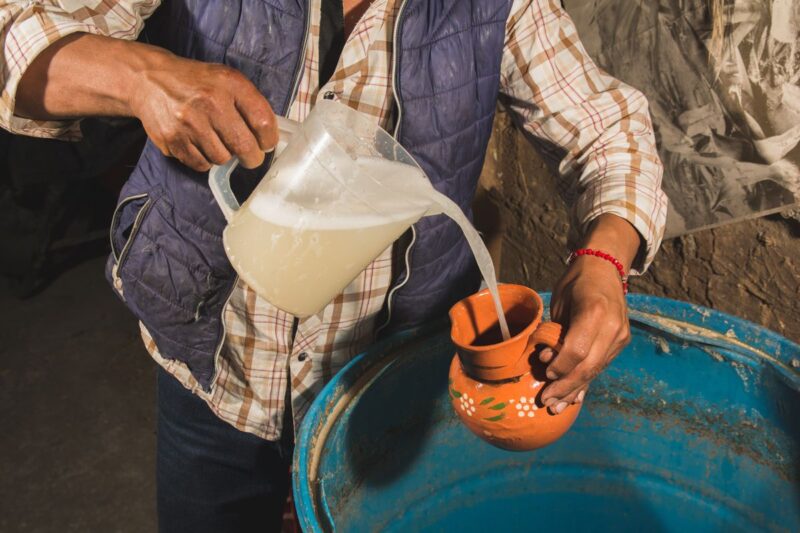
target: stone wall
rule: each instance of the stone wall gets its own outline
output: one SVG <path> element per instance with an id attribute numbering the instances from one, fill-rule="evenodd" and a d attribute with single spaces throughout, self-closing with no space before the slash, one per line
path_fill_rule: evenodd
<path id="1" fill-rule="evenodd" d="M 632 290 L 696 303 L 749 319 L 800 342 L 800 315 L 797 302 L 800 298 L 800 223 L 794 219 L 775 216 L 738 222 L 665 241 L 653 265 L 645 275 L 632 281 Z M 476 203 L 476 222 L 483 230 L 495 259 L 500 262 L 500 278 L 505 281 L 525 284 L 539 290 L 549 290 L 563 271 L 569 228 L 568 210 L 555 190 L 555 179 L 528 143 L 512 126 L 504 113 L 498 112 Z"/>

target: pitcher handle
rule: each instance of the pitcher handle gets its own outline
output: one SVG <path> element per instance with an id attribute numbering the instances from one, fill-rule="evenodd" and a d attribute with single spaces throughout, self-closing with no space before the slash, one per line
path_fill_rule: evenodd
<path id="1" fill-rule="evenodd" d="M 239 163 L 239 159 L 235 156 L 223 165 L 213 165 L 209 171 L 209 187 L 226 220 L 230 222 L 235 212 L 239 209 L 240 205 L 233 192 L 230 185 L 230 176 Z M 279 132 L 279 141 L 273 149 L 276 157 L 282 152 L 292 138 L 300 130 L 300 123 L 283 117 L 275 116 Z"/>
<path id="2" fill-rule="evenodd" d="M 557 352 L 561 350 L 563 346 L 562 341 L 562 335 L 563 329 L 561 325 L 555 322 L 542 322 L 536 329 L 530 337 L 528 345 L 531 350 L 538 345 L 544 345 L 552 349 Z"/>
<path id="3" fill-rule="evenodd" d="M 230 185 L 230 177 L 234 169 L 238 166 L 239 161 L 238 157 L 234 157 L 223 165 L 214 165 L 209 171 L 209 187 L 226 220 L 230 222 L 235 212 L 239 209 L 240 205 L 233 192 Z"/>

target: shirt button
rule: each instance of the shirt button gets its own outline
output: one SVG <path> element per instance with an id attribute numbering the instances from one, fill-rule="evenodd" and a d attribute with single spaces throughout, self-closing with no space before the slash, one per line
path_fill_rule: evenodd
<path id="1" fill-rule="evenodd" d="M 122 288 L 122 281 L 120 278 L 116 278 L 113 283 L 115 288 L 119 290 L 123 289 Z"/>
<path id="2" fill-rule="evenodd" d="M 298 360 L 302 362 L 303 361 L 305 361 L 308 357 L 308 356 L 307 352 L 301 352 L 298 356 Z"/>

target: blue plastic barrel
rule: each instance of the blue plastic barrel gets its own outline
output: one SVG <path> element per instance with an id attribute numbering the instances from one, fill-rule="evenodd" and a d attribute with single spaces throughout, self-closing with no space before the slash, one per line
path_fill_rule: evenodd
<path id="1" fill-rule="evenodd" d="M 301 426 L 295 454 L 294 494 L 302 527 L 306 532 L 434 532 L 628 531 L 669 532 L 800 531 L 800 346 L 757 325 L 708 309 L 662 298 L 634 295 L 630 297 L 633 343 L 592 386 L 581 415 L 569 433 L 553 446 L 533 452 L 507 452 L 480 441 L 461 425 L 452 410 L 447 395 L 447 370 L 453 353 L 447 324 L 391 339 L 355 359 L 321 393 Z"/>

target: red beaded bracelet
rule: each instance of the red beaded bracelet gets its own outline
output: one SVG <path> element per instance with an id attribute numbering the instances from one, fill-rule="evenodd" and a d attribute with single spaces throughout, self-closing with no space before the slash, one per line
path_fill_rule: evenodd
<path id="1" fill-rule="evenodd" d="M 584 249 L 578 249 L 571 253 L 567 259 L 567 265 L 570 265 L 577 257 L 588 255 L 600 258 L 610 262 L 615 266 L 621 278 L 624 294 L 628 294 L 628 277 L 622 264 L 622 263 L 613 256 L 607 253 L 598 250 L 582 248 Z"/>

